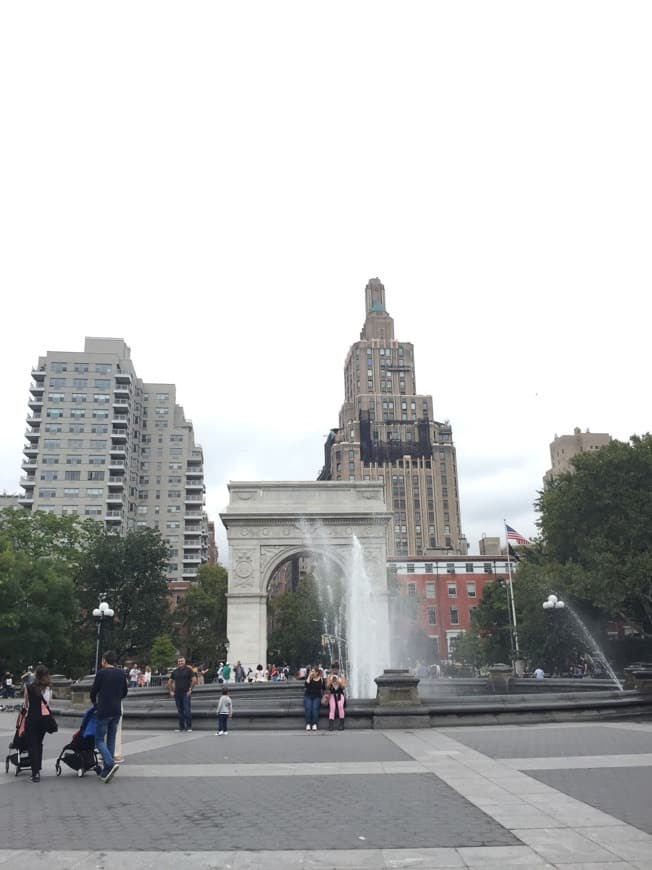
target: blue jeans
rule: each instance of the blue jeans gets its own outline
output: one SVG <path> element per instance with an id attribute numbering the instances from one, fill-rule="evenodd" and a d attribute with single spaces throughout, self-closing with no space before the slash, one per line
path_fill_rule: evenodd
<path id="1" fill-rule="evenodd" d="M 304 701 L 305 721 L 307 725 L 318 724 L 321 701 L 321 696 L 314 696 L 304 695 Z"/>
<path id="2" fill-rule="evenodd" d="M 175 701 L 178 713 L 179 729 L 183 731 L 192 729 L 191 702 L 191 696 L 184 692 L 175 692 Z"/>
<path id="3" fill-rule="evenodd" d="M 223 714 L 219 713 L 218 716 L 218 731 L 221 731 L 228 734 L 228 714 Z"/>
<path id="4" fill-rule="evenodd" d="M 97 719 L 96 724 L 95 742 L 97 750 L 101 754 L 104 764 L 104 772 L 108 771 L 114 764 L 114 756 L 117 731 L 121 715 L 119 714 L 114 716 L 102 719 Z"/>

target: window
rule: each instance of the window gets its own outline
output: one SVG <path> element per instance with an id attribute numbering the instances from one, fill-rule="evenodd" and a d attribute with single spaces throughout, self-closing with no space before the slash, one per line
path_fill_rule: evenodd
<path id="1" fill-rule="evenodd" d="M 107 441 L 105 440 L 96 439 L 90 441 L 89 447 L 93 449 L 106 449 Z"/>
<path id="2" fill-rule="evenodd" d="M 52 388 L 58 388 L 66 386 L 66 377 L 51 377 L 49 381 L 49 386 Z"/>
<path id="3" fill-rule="evenodd" d="M 474 573 L 474 563 L 470 562 L 472 563 L 466 563 L 465 568 L 466 573 Z"/>
<path id="4" fill-rule="evenodd" d="M 446 566 L 446 572 L 450 574 L 455 574 L 455 563 L 448 562 Z"/>
<path id="5" fill-rule="evenodd" d="M 87 399 L 86 393 L 73 392 L 71 398 L 71 402 L 78 404 L 82 403 L 86 403 Z"/>
<path id="6" fill-rule="evenodd" d="M 86 488 L 86 495 L 92 497 L 102 496 L 105 490 L 101 487 L 97 488 Z"/>
<path id="7" fill-rule="evenodd" d="M 416 583 L 409 583 L 407 584 L 408 596 L 411 597 L 416 597 Z"/>
<path id="8" fill-rule="evenodd" d="M 61 441 L 54 439 L 45 439 L 44 444 L 44 449 L 59 449 L 61 446 Z"/>
<path id="9" fill-rule="evenodd" d="M 62 423 L 49 423 L 45 425 L 45 431 L 51 433 L 55 433 L 62 432 L 63 428 Z"/>
<path id="10" fill-rule="evenodd" d="M 108 410 L 93 409 L 92 416 L 95 419 L 107 419 L 109 415 Z"/>
<path id="11" fill-rule="evenodd" d="M 65 481 L 75 481 L 80 480 L 81 476 L 81 471 L 65 471 Z"/>
<path id="12" fill-rule="evenodd" d="M 39 497 L 44 498 L 55 498 L 57 493 L 56 489 L 40 488 L 39 491 Z"/>
<path id="13" fill-rule="evenodd" d="M 156 400 L 160 402 L 169 401 L 169 393 L 157 393 L 156 396 Z"/>
<path id="14" fill-rule="evenodd" d="M 427 562 L 425 564 L 425 572 L 428 573 L 433 573 L 433 563 Z"/>
<path id="15" fill-rule="evenodd" d="M 459 625 L 459 616 L 457 608 L 450 608 L 450 625 Z"/>
<path id="16" fill-rule="evenodd" d="M 467 582 L 467 598 L 476 598 L 476 582 Z"/>
<path id="17" fill-rule="evenodd" d="M 75 363 L 74 367 L 74 371 L 78 373 L 87 373 L 88 371 L 88 365 L 87 363 L 83 363 L 79 362 L 81 363 Z"/>
<path id="18" fill-rule="evenodd" d="M 104 455 L 89 455 L 88 459 L 88 463 L 92 465 L 104 465 L 106 459 Z"/>
<path id="19" fill-rule="evenodd" d="M 82 459 L 81 455 L 68 455 L 66 458 L 66 465 L 78 465 L 82 463 Z"/>
<path id="20" fill-rule="evenodd" d="M 83 443 L 84 445 L 83 439 L 68 439 L 67 444 L 68 448 L 76 449 L 83 448 Z"/>
<path id="21" fill-rule="evenodd" d="M 165 416 L 169 414 L 169 409 L 166 407 L 157 407 L 155 410 L 155 414 L 159 416 Z"/>
<path id="22" fill-rule="evenodd" d="M 86 413 L 85 409 L 77 408 L 72 408 L 70 411 L 70 417 L 74 419 L 80 419 L 85 417 Z"/>
<path id="23" fill-rule="evenodd" d="M 63 408 L 49 407 L 46 413 L 46 417 L 51 418 L 59 418 L 63 416 Z"/>
<path id="24" fill-rule="evenodd" d="M 484 572 L 488 574 L 494 573 L 493 572 L 493 565 L 491 562 L 488 562 L 484 563 Z"/>
<path id="25" fill-rule="evenodd" d="M 112 369 L 112 363 L 95 363 L 95 373 L 111 373 Z"/>
<path id="26" fill-rule="evenodd" d="M 169 490 L 168 493 L 168 498 L 180 498 L 181 496 L 181 491 L 179 490 Z"/>
<path id="27" fill-rule="evenodd" d="M 79 488 L 64 488 L 63 493 L 64 497 L 73 498 L 78 498 L 80 492 Z"/>
<path id="28" fill-rule="evenodd" d="M 148 509 L 147 505 L 138 505 L 136 509 L 137 513 L 141 515 L 143 514 L 147 514 L 148 510 Z"/>
<path id="29" fill-rule="evenodd" d="M 110 394 L 106 393 L 93 393 L 93 402 L 99 404 L 104 404 L 110 402 Z"/>
<path id="30" fill-rule="evenodd" d="M 447 585 L 447 590 L 449 599 L 450 598 L 455 598 L 457 595 L 457 588 L 456 583 L 451 583 L 450 581 Z"/>
<path id="31" fill-rule="evenodd" d="M 407 566 L 407 573 L 414 573 L 415 571 L 415 567 L 414 563 L 408 563 Z"/>
<path id="32" fill-rule="evenodd" d="M 95 434 L 104 434 L 108 433 L 108 424 L 91 424 L 91 432 Z"/>
<path id="33" fill-rule="evenodd" d="M 105 378 L 96 378 L 94 381 L 95 388 L 104 389 L 110 388 L 111 384 L 111 379 Z"/>
<path id="34" fill-rule="evenodd" d="M 85 428 L 84 424 L 75 423 L 69 424 L 68 431 L 69 433 L 73 433 L 77 434 L 85 432 Z"/>
<path id="35" fill-rule="evenodd" d="M 428 625 L 436 625 L 436 607 L 430 607 L 427 609 L 428 621 Z"/>
<path id="36" fill-rule="evenodd" d="M 87 387 L 88 383 L 88 378 L 73 378 L 73 388 L 83 388 Z"/>
<path id="37" fill-rule="evenodd" d="M 431 599 L 435 598 L 435 582 L 425 582 L 425 597 Z"/>
<path id="38" fill-rule="evenodd" d="M 180 512 L 180 506 L 178 505 L 169 505 L 167 509 L 168 514 L 169 513 L 176 513 Z"/>
<path id="39" fill-rule="evenodd" d="M 50 393 L 48 396 L 48 400 L 51 402 L 65 402 L 65 395 L 62 393 L 55 392 L 57 393 Z"/>
<path id="40" fill-rule="evenodd" d="M 171 529 L 176 529 L 180 528 L 180 521 L 176 520 L 171 520 L 166 522 L 166 528 Z"/>
<path id="41" fill-rule="evenodd" d="M 52 481 L 58 479 L 58 472 L 54 471 L 42 471 L 40 475 L 40 479 L 46 481 Z"/>
<path id="42" fill-rule="evenodd" d="M 102 505 L 87 505 L 84 510 L 84 514 L 87 516 L 98 516 L 102 514 Z"/>
<path id="43" fill-rule="evenodd" d="M 90 481 L 101 481 L 105 479 L 105 470 L 89 470 L 87 474 L 87 479 Z"/>
<path id="44" fill-rule="evenodd" d="M 61 361 L 54 362 L 54 361 L 50 363 L 50 370 L 53 372 L 67 372 L 67 362 Z"/>
<path id="45" fill-rule="evenodd" d="M 50 454 L 45 454 L 42 457 L 41 463 L 46 465 L 49 464 L 59 464 L 59 456 Z"/>

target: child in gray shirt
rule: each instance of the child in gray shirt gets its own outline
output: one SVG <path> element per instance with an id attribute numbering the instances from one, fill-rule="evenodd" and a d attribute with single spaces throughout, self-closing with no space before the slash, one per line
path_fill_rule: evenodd
<path id="1" fill-rule="evenodd" d="M 230 698 L 228 688 L 224 688 L 218 703 L 217 711 L 218 721 L 218 728 L 217 735 L 228 735 L 228 721 L 232 714 L 232 699 Z"/>

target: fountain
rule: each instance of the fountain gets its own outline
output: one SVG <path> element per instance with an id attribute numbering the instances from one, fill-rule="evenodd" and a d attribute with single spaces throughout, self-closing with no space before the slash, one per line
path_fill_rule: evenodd
<path id="1" fill-rule="evenodd" d="M 386 600 L 382 593 L 383 585 L 374 582 L 364 558 L 363 549 L 357 536 L 352 534 L 351 545 L 343 570 L 344 578 L 336 567 L 337 559 L 329 553 L 328 539 L 322 526 L 303 522 L 300 526 L 306 547 L 312 558 L 312 572 L 316 583 L 322 609 L 322 631 L 331 661 L 336 660 L 343 664 L 347 677 L 349 698 L 373 698 L 376 693 L 375 679 L 389 663 L 389 636 Z"/>
<path id="2" fill-rule="evenodd" d="M 556 609 L 564 609 L 572 616 L 584 639 L 588 644 L 592 656 L 596 650 L 602 664 L 605 668 L 608 674 L 620 692 L 624 692 L 624 686 L 615 673 L 608 660 L 600 648 L 595 639 L 579 615 L 572 607 L 561 600 L 555 594 L 550 594 L 542 606 L 545 610 Z"/>

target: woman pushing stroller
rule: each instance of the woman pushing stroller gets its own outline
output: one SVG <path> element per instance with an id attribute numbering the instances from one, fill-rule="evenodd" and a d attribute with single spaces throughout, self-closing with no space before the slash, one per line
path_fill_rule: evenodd
<path id="1" fill-rule="evenodd" d="M 48 705 L 51 696 L 49 671 L 45 665 L 40 664 L 35 669 L 33 682 L 24 685 L 24 705 L 26 709 L 25 728 L 25 746 L 28 751 L 31 765 L 31 782 L 39 783 L 42 764 L 43 740 L 45 735 L 51 728 L 51 716 Z"/>

